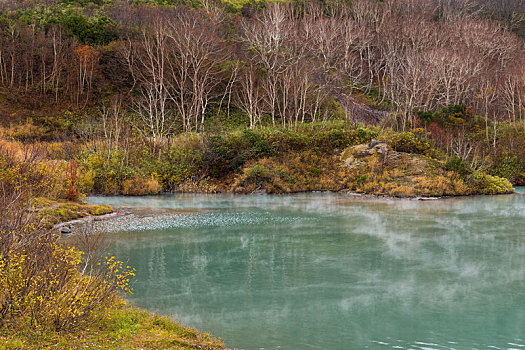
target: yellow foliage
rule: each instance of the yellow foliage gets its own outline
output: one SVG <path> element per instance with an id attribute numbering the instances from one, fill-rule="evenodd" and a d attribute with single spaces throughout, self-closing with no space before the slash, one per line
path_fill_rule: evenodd
<path id="1" fill-rule="evenodd" d="M 60 183 L 64 184 L 60 170 L 64 162 L 48 162 L 18 159 L 7 151 L 0 149 L 0 182 L 2 186 L 2 200 L 0 200 L 0 260 L 0 324 L 15 326 L 28 322 L 36 329 L 50 329 L 68 331 L 89 323 L 93 311 L 110 303 L 118 290 L 129 293 L 129 280 L 134 274 L 133 270 L 111 257 L 97 265 L 98 257 L 92 245 L 88 245 L 86 255 L 74 248 L 59 244 L 57 236 L 47 231 L 42 221 L 43 210 L 34 215 L 37 205 L 50 206 L 56 202 L 48 198 L 60 194 Z M 62 218 L 82 210 L 93 213 L 101 213 L 112 208 L 101 206 L 97 207 L 76 203 L 65 203 L 48 209 Z"/>
<path id="2" fill-rule="evenodd" d="M 123 182 L 122 194 L 127 195 L 150 195 L 157 194 L 161 192 L 162 188 L 159 182 L 155 173 L 149 177 L 136 176 L 129 180 Z"/>
<path id="3" fill-rule="evenodd" d="M 89 269 L 88 261 L 83 259 L 83 253 L 75 248 L 64 246 L 56 242 L 42 240 L 41 244 L 50 249 L 47 254 L 36 257 L 28 252 L 18 252 L 12 249 L 4 255 L 0 255 L 0 311 L 5 312 L 9 322 L 21 317 L 30 317 L 34 324 L 41 327 L 50 327 L 59 330 L 73 329 L 88 321 L 89 314 L 96 309 L 103 307 L 111 300 L 118 289 L 127 294 L 133 293 L 129 285 L 130 280 L 135 274 L 133 269 L 112 257 L 106 258 L 99 265 L 98 270 Z"/>

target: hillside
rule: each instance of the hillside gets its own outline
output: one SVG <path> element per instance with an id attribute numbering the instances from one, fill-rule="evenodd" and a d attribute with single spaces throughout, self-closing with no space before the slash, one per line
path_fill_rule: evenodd
<path id="1" fill-rule="evenodd" d="M 350 3 L 305 1 L 290 3 L 241 2 L 237 3 L 162 1 L 71 0 L 37 1 L 5 1 L 0 6 L 0 119 L 3 139 L 23 148 L 40 143 L 48 158 L 77 164 L 80 172 L 79 190 L 98 193 L 134 193 L 182 190 L 181 182 L 216 182 L 226 171 L 238 172 L 250 158 L 250 144 L 219 170 L 208 157 L 228 157 L 231 150 L 213 150 L 214 139 L 245 130 L 263 130 L 305 132 L 304 138 L 317 137 L 306 130 L 332 130 L 332 123 L 346 123 L 349 130 L 364 130 L 395 139 L 411 132 L 420 144 L 428 144 L 433 157 L 444 163 L 454 164 L 465 173 L 482 173 L 520 183 L 525 174 L 525 121 L 524 40 L 518 36 L 522 23 L 523 4 L 513 1 L 436 0 L 425 4 L 402 1 L 357 0 Z M 319 145 L 323 152 L 335 156 L 343 145 Z M 416 147 L 404 150 L 410 153 L 427 152 Z M 287 157 L 277 149 L 270 156 Z M 185 154 L 195 147 L 199 151 L 193 155 Z M 291 186 L 298 190 L 309 186 Z"/>

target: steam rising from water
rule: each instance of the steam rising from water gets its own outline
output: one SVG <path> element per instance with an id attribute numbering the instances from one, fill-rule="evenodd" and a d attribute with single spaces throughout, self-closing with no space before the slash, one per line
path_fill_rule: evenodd
<path id="1" fill-rule="evenodd" d="M 207 330 L 224 339 L 229 346 L 244 349 L 387 349 L 525 349 L 525 274 L 525 196 L 480 197 L 423 202 L 408 200 L 374 200 L 326 194 L 291 196 L 226 196 L 182 195 L 151 198 L 94 198 L 92 202 L 141 207 L 170 208 L 178 212 L 152 217 L 127 216 L 103 223 L 117 255 L 128 259 L 137 270 L 136 292 L 131 301 L 150 310 L 172 315 L 195 327 Z"/>

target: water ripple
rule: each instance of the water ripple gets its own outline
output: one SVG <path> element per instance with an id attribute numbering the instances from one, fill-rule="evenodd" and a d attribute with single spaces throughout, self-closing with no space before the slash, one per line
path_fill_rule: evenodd
<path id="1" fill-rule="evenodd" d="M 177 228 L 208 227 L 228 227 L 242 225 L 291 224 L 298 222 L 310 221 L 314 219 L 288 216 L 278 217 L 265 213 L 258 215 L 248 215 L 242 212 L 207 212 L 209 213 L 186 214 L 166 214 L 155 216 L 140 217 L 133 214 L 106 221 L 96 222 L 96 228 L 104 232 L 131 231 L 162 230 Z"/>

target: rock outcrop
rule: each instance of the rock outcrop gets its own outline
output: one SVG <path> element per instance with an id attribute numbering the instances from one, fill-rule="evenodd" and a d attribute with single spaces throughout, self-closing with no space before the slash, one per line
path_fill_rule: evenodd
<path id="1" fill-rule="evenodd" d="M 341 160 L 345 168 L 352 173 L 352 191 L 363 193 L 401 197 L 431 197 L 482 194 L 512 193 L 512 187 L 507 180 L 479 173 L 468 175 L 462 175 L 456 172 L 447 170 L 443 162 L 424 155 L 394 151 L 387 143 L 373 140 L 368 144 L 363 144 L 350 147 L 344 150 L 341 155 Z"/>
<path id="2" fill-rule="evenodd" d="M 365 167 L 369 162 L 371 157 L 380 160 L 386 161 L 388 159 L 389 149 L 387 143 L 375 140 L 371 140 L 370 144 L 363 144 L 347 148 L 343 152 L 341 157 L 346 167 L 351 170 L 358 169 Z"/>

